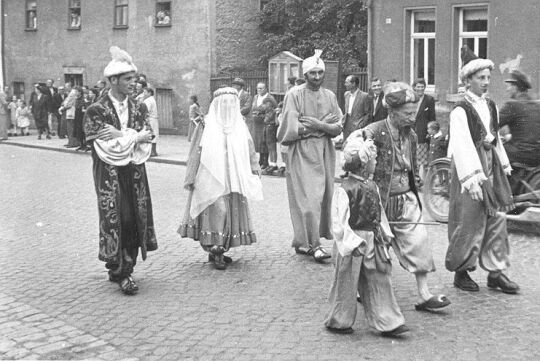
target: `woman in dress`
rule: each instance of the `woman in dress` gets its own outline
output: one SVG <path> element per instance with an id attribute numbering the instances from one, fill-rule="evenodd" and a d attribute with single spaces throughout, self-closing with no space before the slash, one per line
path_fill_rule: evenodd
<path id="1" fill-rule="evenodd" d="M 195 129 L 189 155 L 184 186 L 190 192 L 184 217 L 177 232 L 183 237 L 188 237 L 200 242 L 203 249 L 209 253 L 209 260 L 218 269 L 223 270 L 232 260 L 224 255 L 230 248 L 254 243 L 256 239 L 248 206 L 248 200 L 262 200 L 262 185 L 260 181 L 258 159 L 249 131 L 240 112 L 238 93 L 234 88 L 225 87 L 216 91 L 207 116 Z"/>
<path id="2" fill-rule="evenodd" d="M 191 95 L 190 98 L 189 117 L 190 121 L 188 131 L 188 141 L 191 142 L 193 135 L 195 129 L 198 124 L 203 118 L 202 111 L 201 113 L 199 102 L 198 104 L 198 99 L 197 95 Z"/>

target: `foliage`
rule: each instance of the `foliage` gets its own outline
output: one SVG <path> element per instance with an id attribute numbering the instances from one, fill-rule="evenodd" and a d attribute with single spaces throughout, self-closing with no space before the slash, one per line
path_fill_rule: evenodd
<path id="1" fill-rule="evenodd" d="M 354 66 L 366 66 L 367 34 L 367 10 L 363 0 L 269 0 L 264 2 L 264 6 L 260 14 L 260 26 L 265 40 L 259 45 L 263 54 L 261 61 L 265 61 L 281 51 L 287 50 L 303 58 L 313 55 L 314 49 L 322 49 L 324 58 L 330 60 L 340 60 L 343 65 Z"/>

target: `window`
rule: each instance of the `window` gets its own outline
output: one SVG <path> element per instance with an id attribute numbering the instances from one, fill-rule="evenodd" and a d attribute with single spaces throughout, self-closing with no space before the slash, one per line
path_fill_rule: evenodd
<path id="1" fill-rule="evenodd" d="M 64 79 L 66 83 L 69 82 L 71 83 L 73 87 L 78 86 L 82 86 L 83 84 L 83 74 L 71 74 L 68 73 L 64 74 Z"/>
<path id="2" fill-rule="evenodd" d="M 81 0 L 69 0 L 69 9 L 68 28 L 71 29 L 80 29 L 81 25 Z"/>
<path id="3" fill-rule="evenodd" d="M 426 10 L 416 10 L 411 13 L 411 43 L 410 48 L 411 56 L 410 70 L 411 84 L 417 78 L 425 78 L 428 87 L 434 87 L 435 83 L 435 12 L 433 8 Z"/>
<path id="4" fill-rule="evenodd" d="M 127 28 L 128 24 L 128 0 L 115 0 L 114 19 L 114 27 L 119 28 Z"/>
<path id="5" fill-rule="evenodd" d="M 156 5 L 156 14 L 155 25 L 158 26 L 171 26 L 171 1 L 167 1 L 157 0 Z"/>
<path id="6" fill-rule="evenodd" d="M 465 45 L 476 54 L 479 58 L 487 58 L 488 19 L 487 8 L 466 8 L 460 9 L 459 16 L 459 49 L 458 54 L 460 54 L 461 48 Z M 462 62 L 460 58 L 459 65 L 461 69 Z"/>
<path id="7" fill-rule="evenodd" d="M 12 85 L 13 89 L 13 95 L 17 97 L 17 99 L 25 99 L 25 84 L 24 82 L 20 82 L 14 81 Z"/>
<path id="8" fill-rule="evenodd" d="M 36 30 L 37 28 L 37 1 L 33 0 L 27 0 L 26 3 L 26 29 L 29 30 Z"/>

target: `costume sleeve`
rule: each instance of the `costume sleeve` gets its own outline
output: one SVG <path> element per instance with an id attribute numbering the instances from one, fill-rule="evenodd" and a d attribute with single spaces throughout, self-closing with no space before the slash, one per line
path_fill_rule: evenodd
<path id="1" fill-rule="evenodd" d="M 285 96 L 282 113 L 282 121 L 278 129 L 277 136 L 278 142 L 282 142 L 288 144 L 297 140 L 300 138 L 298 131 L 299 125 L 300 109 L 299 98 L 295 96 L 296 92 L 290 91 Z"/>
<path id="2" fill-rule="evenodd" d="M 355 248 L 358 248 L 361 253 L 365 254 L 367 246 L 367 241 L 356 234 L 350 227 L 348 222 L 349 220 L 349 200 L 346 192 L 339 186 L 334 193 L 332 204 L 332 222 L 333 234 L 336 245 L 339 252 L 342 257 L 349 256 Z"/>
<path id="3" fill-rule="evenodd" d="M 482 166 L 472 139 L 468 125 L 466 113 L 463 108 L 457 106 L 450 114 L 450 139 L 448 151 L 448 155 L 453 158 L 457 171 L 458 177 L 462 187 L 462 192 L 469 189 L 474 184 L 480 184 L 488 179 L 484 173 Z"/>
<path id="4" fill-rule="evenodd" d="M 498 130 L 497 135 L 498 139 L 497 140 L 496 145 L 494 149 L 498 157 L 502 167 L 505 174 L 509 176 L 511 174 L 512 168 L 510 164 L 510 162 L 502 142 L 500 133 Z M 497 107 L 498 119 L 499 119 L 500 112 L 499 111 Z"/>
<path id="5" fill-rule="evenodd" d="M 392 232 L 383 206 L 382 203 L 380 196 L 379 188 L 377 186 L 377 193 L 379 193 L 379 203 L 381 211 L 381 220 L 380 224 L 381 228 L 384 238 L 388 239 L 389 238 L 394 238 L 394 236 Z"/>

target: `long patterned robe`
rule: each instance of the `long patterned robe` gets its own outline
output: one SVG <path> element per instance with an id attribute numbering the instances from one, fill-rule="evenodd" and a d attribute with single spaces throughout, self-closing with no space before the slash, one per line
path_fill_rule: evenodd
<path id="1" fill-rule="evenodd" d="M 138 164 L 131 162 L 124 166 L 112 165 L 102 160 L 96 149 L 96 144 L 93 144 L 92 149 L 94 182 L 98 200 L 100 238 L 99 243 L 99 259 L 106 262 L 122 266 L 126 260 L 123 249 L 130 248 L 136 251 L 140 247 L 142 259 L 146 259 L 146 252 L 156 250 L 157 244 L 154 228 L 150 192 L 144 163 Z M 109 96 L 106 94 L 88 108 L 84 120 L 84 129 L 88 143 L 93 143 L 97 138 L 97 134 L 107 123 L 121 130 L 120 119 Z M 149 127 L 147 120 L 147 110 L 145 104 L 139 104 L 128 98 L 129 121 L 127 127 L 139 132 L 144 126 Z M 135 264 L 136 258 L 127 261 Z M 128 255 L 132 258 L 136 253 Z M 125 155 L 119 154 L 119 158 Z"/>
<path id="2" fill-rule="evenodd" d="M 278 141 L 288 146 L 286 178 L 291 218 L 294 232 L 293 247 L 305 247 L 310 246 L 316 249 L 320 244 L 320 237 L 333 239 L 331 215 L 335 168 L 335 152 L 333 143 L 330 135 L 320 132 L 310 132 L 306 134 L 299 134 L 299 129 L 303 127 L 298 118 L 303 115 L 314 117 L 321 120 L 328 115 L 335 115 L 341 120 L 342 113 L 337 103 L 335 94 L 329 90 L 321 88 L 317 91 L 310 90 L 303 84 L 292 89 L 285 95 L 282 117 L 282 121 L 277 134 Z"/>

